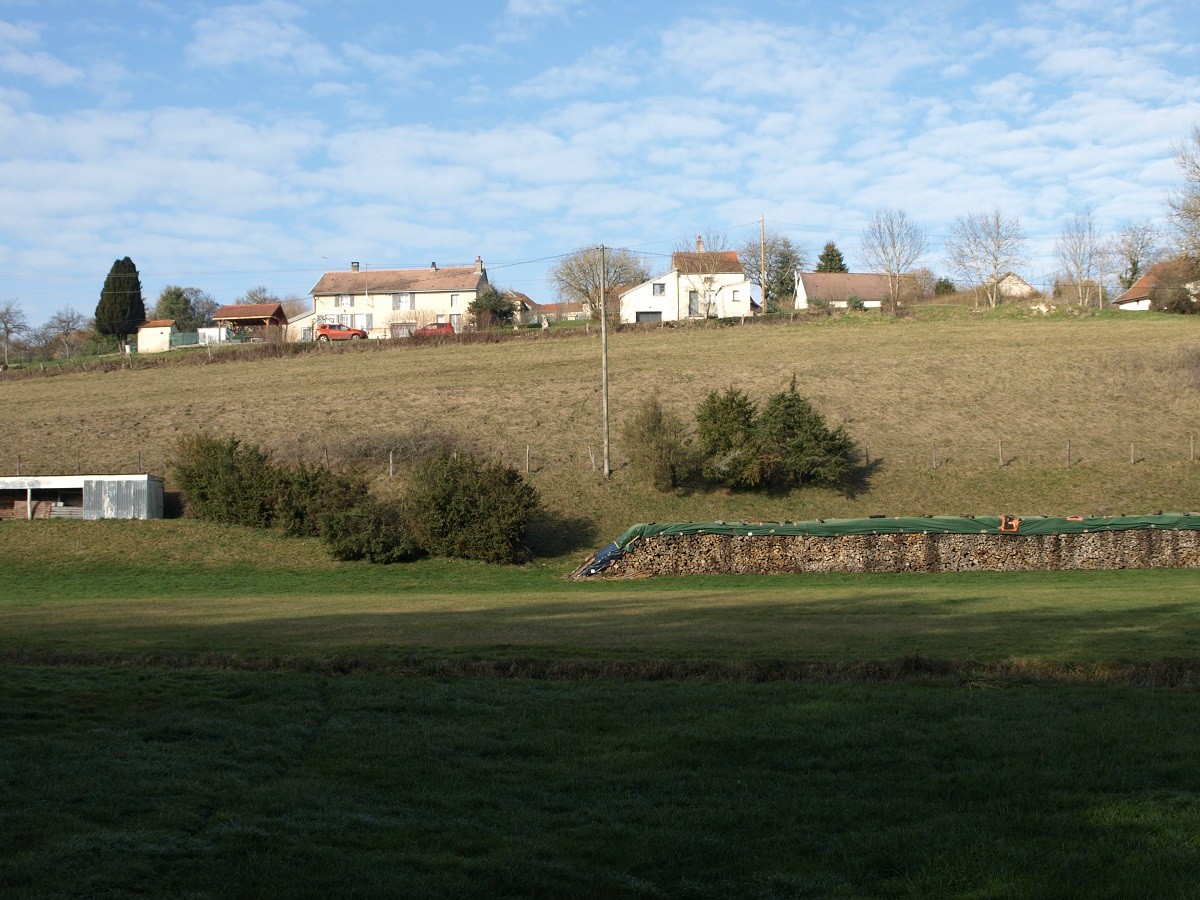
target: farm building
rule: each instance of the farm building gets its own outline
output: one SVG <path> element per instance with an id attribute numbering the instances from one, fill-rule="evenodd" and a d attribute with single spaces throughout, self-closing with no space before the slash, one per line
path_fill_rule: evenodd
<path id="1" fill-rule="evenodd" d="M 112 475 L 91 474 L 68 476 L 0 476 L 0 519 L 68 518 L 97 519 L 146 519 L 163 517 L 164 483 L 161 477 L 146 474 L 132 475 Z"/>

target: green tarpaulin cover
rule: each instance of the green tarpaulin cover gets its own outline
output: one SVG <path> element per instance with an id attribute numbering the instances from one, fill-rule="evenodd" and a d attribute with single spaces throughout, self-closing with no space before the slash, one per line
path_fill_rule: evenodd
<path id="1" fill-rule="evenodd" d="M 849 535 L 926 534 L 989 534 L 1011 536 L 1078 534 L 1103 531 L 1124 531 L 1140 529 L 1200 530 L 1200 514 L 1169 513 L 1156 515 L 1108 517 L 984 516 L 947 516 L 817 520 L 800 522 L 764 523 L 732 522 L 638 524 L 626 530 L 613 542 L 618 550 L 624 551 L 643 538 L 663 536 L 709 534 L 736 536 L 800 535 L 829 537 Z"/>

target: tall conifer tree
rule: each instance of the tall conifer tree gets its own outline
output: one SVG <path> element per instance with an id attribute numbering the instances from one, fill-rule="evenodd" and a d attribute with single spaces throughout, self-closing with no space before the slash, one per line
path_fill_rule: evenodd
<path id="1" fill-rule="evenodd" d="M 114 262 L 105 281 L 95 313 L 96 328 L 100 333 L 116 336 L 123 346 L 129 334 L 134 333 L 139 325 L 145 321 L 145 308 L 140 277 L 133 261 L 128 256 Z"/>
<path id="2" fill-rule="evenodd" d="M 842 254 L 833 241 L 829 241 L 825 245 L 819 257 L 815 271 L 821 273 L 845 273 L 849 271 Z"/>

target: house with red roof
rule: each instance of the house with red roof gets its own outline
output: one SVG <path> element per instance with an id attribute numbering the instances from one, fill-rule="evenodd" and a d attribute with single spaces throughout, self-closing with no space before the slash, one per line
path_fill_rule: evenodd
<path id="1" fill-rule="evenodd" d="M 891 294 L 889 278 L 886 274 L 815 272 L 797 272 L 795 278 L 795 309 L 806 310 L 814 306 L 824 306 L 836 309 L 846 309 L 860 304 L 863 309 L 878 309 L 890 302 Z M 914 296 L 919 293 L 916 277 L 912 275 L 901 275 L 899 282 L 899 296 L 902 303 L 907 296 Z"/>
<path id="2" fill-rule="evenodd" d="M 1162 280 L 1174 280 L 1182 283 L 1194 270 L 1194 263 L 1184 260 L 1176 259 L 1155 264 L 1112 303 L 1114 307 L 1128 311 L 1145 311 L 1150 309 L 1151 292 Z M 1194 301 L 1200 296 L 1200 281 L 1190 281 L 1186 285 Z"/>
<path id="3" fill-rule="evenodd" d="M 432 324 L 451 324 L 457 333 L 469 322 L 468 306 L 488 285 L 488 277 L 481 258 L 477 256 L 473 266 L 440 267 L 434 262 L 427 268 L 369 270 L 352 261 L 349 271 L 325 272 L 310 291 L 313 301 L 313 311 L 292 321 L 288 337 L 292 340 L 310 340 L 316 324 L 333 323 L 366 331 L 371 338 L 406 337 L 422 326 Z"/>
<path id="4" fill-rule="evenodd" d="M 697 237 L 697 251 L 676 252 L 672 256 L 670 270 L 641 284 L 619 291 L 620 321 L 624 323 L 644 323 L 715 318 L 747 317 L 756 314 L 758 304 L 751 290 L 758 290 L 746 276 L 736 251 L 709 251 L 704 249 L 702 238 Z"/>
<path id="5" fill-rule="evenodd" d="M 139 353 L 150 353 L 165 352 L 171 349 L 171 335 L 177 333 L 175 319 L 160 319 L 158 320 L 149 320 L 139 325 L 137 333 L 137 349 Z"/>

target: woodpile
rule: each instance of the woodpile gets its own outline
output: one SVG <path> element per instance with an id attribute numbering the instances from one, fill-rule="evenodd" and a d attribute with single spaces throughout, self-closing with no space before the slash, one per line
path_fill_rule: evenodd
<path id="1" fill-rule="evenodd" d="M 739 536 L 707 534 L 649 537 L 638 541 L 602 574 L 611 577 L 643 577 L 657 575 L 718 574 L 775 574 L 813 572 L 908 572 L 1041 571 L 1138 568 L 1200 568 L 1200 531 L 1164 529 L 1132 530 L 1050 535 L 938 534 L 864 535 L 826 537 L 781 535 Z"/>

